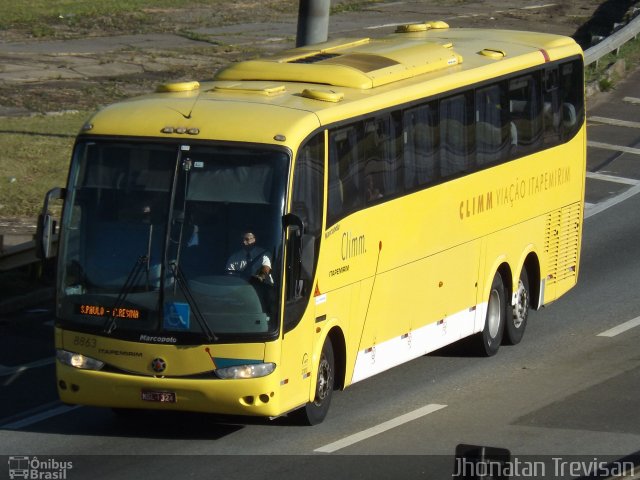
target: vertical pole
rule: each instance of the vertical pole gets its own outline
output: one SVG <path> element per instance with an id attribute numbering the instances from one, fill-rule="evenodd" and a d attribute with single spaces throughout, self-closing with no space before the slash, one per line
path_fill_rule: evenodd
<path id="1" fill-rule="evenodd" d="M 329 20 L 330 0 L 299 0 L 298 21 L 296 43 L 296 47 L 299 47 L 323 42 L 328 39 L 328 30 Z"/>

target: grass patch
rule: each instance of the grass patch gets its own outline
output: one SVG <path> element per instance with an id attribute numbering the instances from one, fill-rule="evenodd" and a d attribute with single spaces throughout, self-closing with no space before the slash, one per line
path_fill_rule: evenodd
<path id="1" fill-rule="evenodd" d="M 29 0 L 27 9 L 23 3 L 12 0 L 0 0 L 0 9 L 3 13 L 0 19 L 0 28 L 7 28 L 23 24 L 66 19 L 72 21 L 82 17 L 93 18 L 101 16 L 116 16 L 145 10 L 172 9 L 176 7 L 176 2 L 172 0 L 102 0 L 98 2 L 91 0 Z M 184 9 L 192 6 L 220 5 L 223 0 L 203 0 L 194 2 L 185 1 L 180 4 Z"/>
<path id="2" fill-rule="evenodd" d="M 189 25 L 193 27 L 223 23 L 246 17 L 248 11 L 257 11 L 257 15 L 263 18 L 271 16 L 275 18 L 278 13 L 296 11 L 298 0 L 237 0 L 233 2 L 222 0 L 185 0 L 181 2 L 169 0 L 29 0 L 27 9 L 22 2 L 11 0 L 0 0 L 0 29 L 16 32 L 38 38 L 75 38 L 90 35 L 113 34 L 127 34 L 175 31 L 178 25 Z"/>
<path id="3" fill-rule="evenodd" d="M 170 7 L 173 2 L 166 0 L 102 0 L 98 2 L 81 0 L 30 0 L 27 9 L 22 2 L 19 2 L 13 0 L 0 0 L 0 11 L 4 12 L 0 18 L 0 28 L 5 29 L 11 28 L 30 31 L 32 35 L 37 37 L 54 35 L 57 27 L 61 25 L 72 26 L 81 26 L 86 22 L 95 21 L 100 18 L 112 18 L 137 13 L 142 9 L 154 7 Z"/>
<path id="4" fill-rule="evenodd" d="M 336 4 L 330 7 L 330 15 L 333 15 L 345 12 L 356 12 L 361 11 L 365 8 L 373 5 L 377 3 L 380 3 L 385 0 L 355 0 L 357 1 L 345 2 Z"/>
<path id="5" fill-rule="evenodd" d="M 53 187 L 65 185 L 71 152 L 76 134 L 88 116 L 88 112 L 67 113 L 59 116 L 10 117 L 0 118 L 0 143 L 3 149 L 0 158 L 0 217 L 34 217 L 39 213 L 45 193 Z"/>

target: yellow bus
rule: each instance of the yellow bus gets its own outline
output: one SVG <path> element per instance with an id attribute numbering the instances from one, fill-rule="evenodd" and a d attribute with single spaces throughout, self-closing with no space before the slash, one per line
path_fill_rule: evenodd
<path id="1" fill-rule="evenodd" d="M 57 385 L 62 402 L 122 409 L 156 409 L 274 417 L 291 414 L 312 425 L 325 419 L 332 392 L 464 338 L 482 355 L 495 355 L 501 343 L 517 344 L 523 336 L 530 308 L 537 309 L 561 296 L 577 282 L 583 211 L 586 143 L 582 51 L 570 37 L 524 32 L 450 28 L 443 21 L 406 25 L 384 38 L 338 39 L 265 58 L 231 64 L 206 82 L 190 81 L 160 85 L 156 92 L 103 108 L 88 121 L 76 139 L 67 186 L 48 193 L 41 222 L 43 250 L 48 250 L 52 224 L 47 205 L 55 198 L 64 198 L 59 240 L 56 323 Z"/>

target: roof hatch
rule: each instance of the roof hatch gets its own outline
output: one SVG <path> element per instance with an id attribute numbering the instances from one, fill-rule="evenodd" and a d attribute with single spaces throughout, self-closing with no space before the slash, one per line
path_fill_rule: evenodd
<path id="1" fill-rule="evenodd" d="M 396 28 L 396 33 L 408 33 L 423 32 L 432 29 L 448 29 L 449 25 L 442 21 L 430 21 L 422 23 L 414 23 L 410 24 L 400 25 Z"/>
<path id="2" fill-rule="evenodd" d="M 214 86 L 211 92 L 227 92 L 240 93 L 257 94 L 267 96 L 275 96 L 286 92 L 285 86 L 280 84 L 266 83 L 253 83 L 249 84 L 243 83 L 230 83 L 226 84 L 221 84 Z"/>
<path id="3" fill-rule="evenodd" d="M 353 88 L 368 89 L 438 70 L 452 67 L 462 62 L 462 57 L 455 52 L 450 43 L 435 43 L 422 37 L 412 41 L 400 40 L 342 39 L 317 45 L 290 50 L 279 56 L 236 63 L 218 73 L 215 80 L 241 81 L 304 82 Z"/>
<path id="4" fill-rule="evenodd" d="M 498 60 L 503 58 L 506 57 L 506 53 L 504 50 L 488 48 L 486 48 L 482 50 L 477 53 L 481 55 L 489 58 Z"/>

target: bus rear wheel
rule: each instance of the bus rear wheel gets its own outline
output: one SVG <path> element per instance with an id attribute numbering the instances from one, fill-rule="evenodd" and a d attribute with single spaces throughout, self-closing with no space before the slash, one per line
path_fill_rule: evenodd
<path id="1" fill-rule="evenodd" d="M 483 330 L 477 334 L 476 339 L 477 350 L 479 354 L 486 356 L 492 356 L 496 354 L 502 341 L 507 310 L 506 293 L 503 280 L 501 275 L 498 271 L 494 277 L 489 295 L 485 324 Z"/>
<path id="2" fill-rule="evenodd" d="M 315 425 L 321 423 L 325 418 L 328 412 L 335 383 L 335 362 L 333 349 L 331 341 L 328 337 L 323 346 L 318 366 L 315 393 L 315 397 L 313 401 L 308 403 L 300 411 L 302 422 L 307 425 Z"/>
<path id="3" fill-rule="evenodd" d="M 526 326 L 530 307 L 530 294 L 527 270 L 523 267 L 519 280 L 517 289 L 515 293 L 515 303 L 509 313 L 505 328 L 506 334 L 505 339 L 505 343 L 511 345 L 516 345 L 522 340 Z"/>

